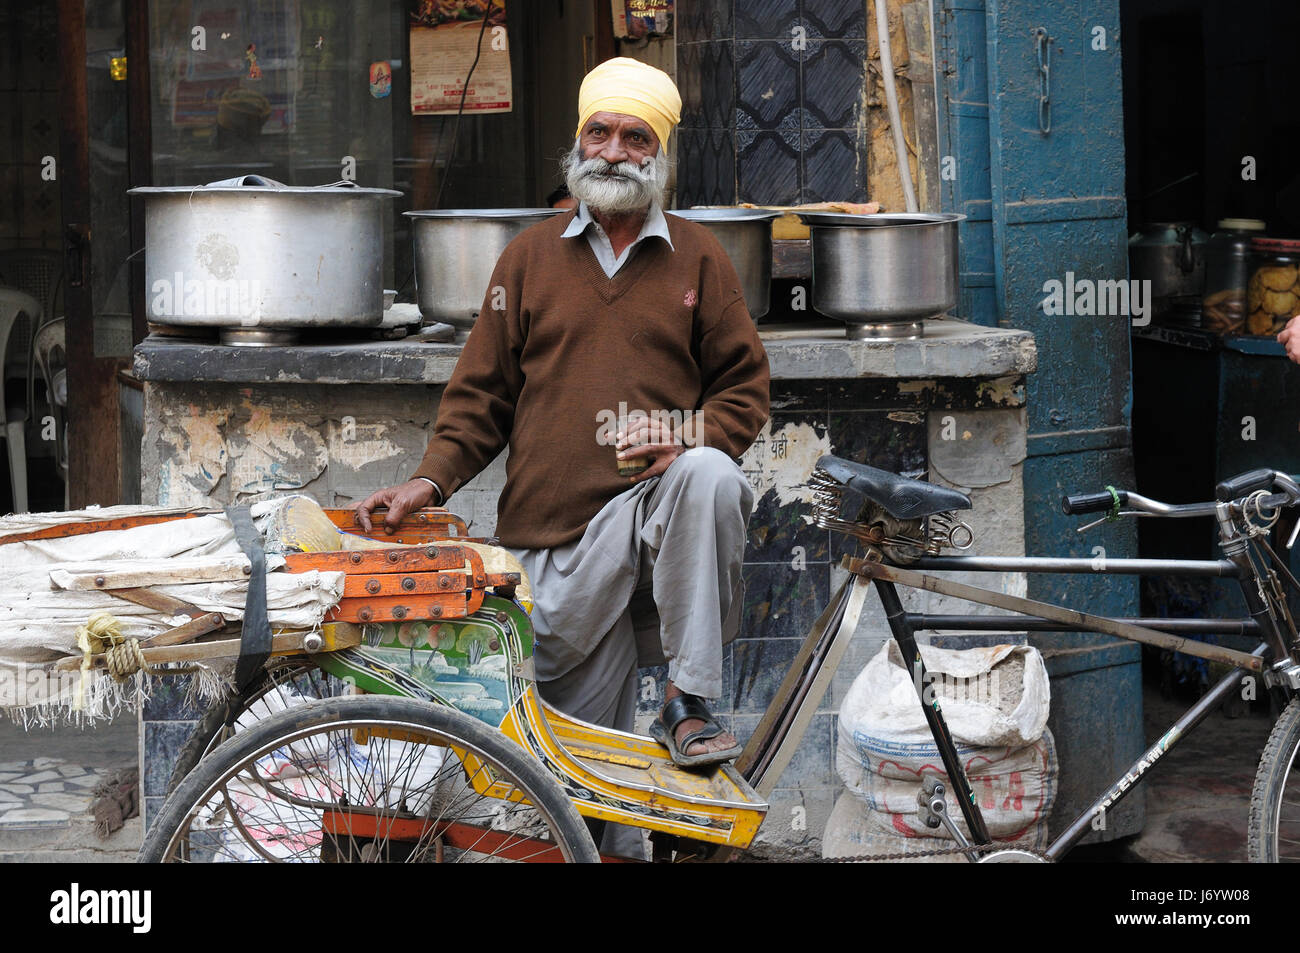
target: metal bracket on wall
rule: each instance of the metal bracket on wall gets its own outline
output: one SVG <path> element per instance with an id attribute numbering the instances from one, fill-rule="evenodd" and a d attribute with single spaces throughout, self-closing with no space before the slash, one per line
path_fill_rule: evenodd
<path id="1" fill-rule="evenodd" d="M 1041 132 L 1046 136 L 1051 130 L 1050 77 L 1050 38 L 1045 27 L 1037 27 L 1030 32 L 1035 41 L 1040 87 L 1038 119 Z"/>

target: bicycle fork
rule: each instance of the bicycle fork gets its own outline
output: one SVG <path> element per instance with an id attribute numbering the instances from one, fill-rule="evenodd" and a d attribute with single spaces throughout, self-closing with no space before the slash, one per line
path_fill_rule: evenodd
<path id="1" fill-rule="evenodd" d="M 913 672 L 913 681 L 927 721 L 968 829 L 976 846 L 991 844 L 991 838 L 972 789 L 962 767 L 953 741 L 940 707 L 937 694 L 926 671 L 912 629 L 893 583 L 877 578 L 875 583 L 893 636 L 901 651 L 903 659 Z M 955 825 L 948 824 L 950 832 L 959 835 Z M 958 843 L 965 847 L 961 837 L 957 836 Z"/>

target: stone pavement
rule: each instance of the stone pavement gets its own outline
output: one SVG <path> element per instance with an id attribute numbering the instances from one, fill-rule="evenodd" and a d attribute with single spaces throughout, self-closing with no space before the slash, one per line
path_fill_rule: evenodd
<path id="1" fill-rule="evenodd" d="M 1162 759 L 1142 786 L 1146 789 L 1146 822 L 1141 835 L 1108 845 L 1081 846 L 1070 859 L 1085 862 L 1245 862 L 1248 809 L 1258 761 L 1273 724 L 1266 698 L 1253 703 L 1249 712 L 1232 719 L 1221 710 L 1213 712 L 1206 721 Z M 1193 702 L 1193 697 L 1164 698 L 1154 686 L 1144 685 L 1144 716 L 1147 744 L 1154 743 Z"/>
<path id="2" fill-rule="evenodd" d="M 92 817 L 87 813 L 95 785 L 115 769 L 136 765 L 138 759 L 137 726 L 134 713 L 125 713 L 110 723 L 93 728 L 25 729 L 0 718 L 0 862 L 131 862 L 143 837 L 139 817 L 129 820 L 123 829 L 105 841 L 95 835 Z"/>

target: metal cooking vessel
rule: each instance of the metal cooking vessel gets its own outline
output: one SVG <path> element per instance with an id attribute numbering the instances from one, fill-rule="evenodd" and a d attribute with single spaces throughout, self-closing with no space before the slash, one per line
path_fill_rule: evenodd
<path id="1" fill-rule="evenodd" d="M 1175 298 L 1199 298 L 1204 291 L 1205 269 L 1205 245 L 1209 237 L 1192 222 L 1145 223 L 1129 241 L 1130 274 L 1133 280 L 1151 280 L 1151 297 L 1162 305 Z"/>
<path id="2" fill-rule="evenodd" d="M 952 213 L 896 213 L 869 215 L 800 212 L 799 217 L 810 226 L 813 267 L 813 306 L 819 313 L 846 321 L 849 338 L 890 338 L 919 336 L 923 331 L 922 319 L 938 316 L 956 306 L 958 298 L 958 225 L 966 216 Z"/>
<path id="3" fill-rule="evenodd" d="M 757 209 L 723 208 L 676 210 L 667 213 L 704 225 L 711 231 L 728 254 L 739 277 L 746 304 L 752 318 L 756 322 L 769 311 L 772 264 L 771 222 L 781 216 L 782 212 Z"/>
<path id="4" fill-rule="evenodd" d="M 404 214 L 412 220 L 412 230 L 417 300 L 422 317 L 427 322 L 443 322 L 464 328 L 472 327 L 482 305 L 497 261 L 509 242 L 527 227 L 566 210 L 546 208 L 411 211 Z"/>
<path id="5" fill-rule="evenodd" d="M 195 187 L 142 187 L 129 190 L 128 194 L 145 196 L 145 214 L 147 311 L 151 321 L 175 325 L 286 329 L 306 327 L 378 326 L 383 317 L 384 202 L 402 193 L 341 183 L 319 187 L 291 187 L 254 174 Z"/>

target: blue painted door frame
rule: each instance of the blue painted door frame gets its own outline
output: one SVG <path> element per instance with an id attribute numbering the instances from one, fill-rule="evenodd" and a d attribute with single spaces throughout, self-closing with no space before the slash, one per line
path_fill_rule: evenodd
<path id="1" fill-rule="evenodd" d="M 1081 536 L 1074 531 L 1080 522 L 1059 512 L 1063 494 L 1135 486 L 1131 447 L 1131 361 L 1128 316 L 1046 314 L 1047 282 L 1128 280 L 1118 0 L 944 0 L 936 3 L 936 58 L 943 207 L 968 215 L 961 232 L 961 316 L 976 323 L 1030 330 L 1038 346 L 1038 370 L 1027 379 L 1029 438 L 1024 470 L 1026 551 L 1033 555 L 1136 556 L 1136 529 L 1128 520 L 1104 525 Z M 1053 678 L 1053 719 L 1063 774 L 1058 817 L 1081 808 L 1142 749 L 1139 646 L 1099 636 L 1047 634 L 1030 639 L 1044 649 Z M 1076 605 L 1109 615 L 1138 615 L 1137 578 L 1046 577 L 1030 578 L 1030 597 Z M 1141 829 L 1142 802 L 1134 801 L 1096 836 L 1106 839 Z"/>

